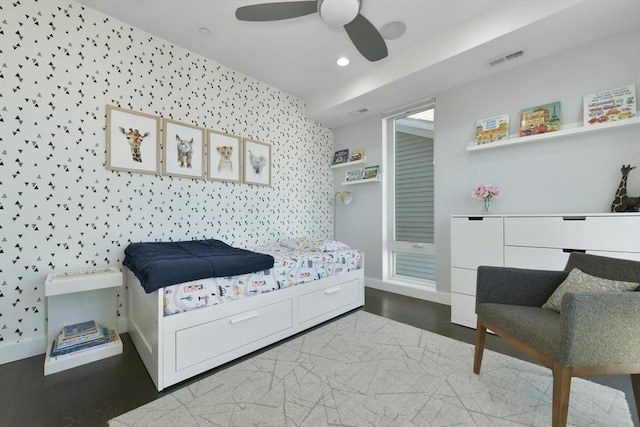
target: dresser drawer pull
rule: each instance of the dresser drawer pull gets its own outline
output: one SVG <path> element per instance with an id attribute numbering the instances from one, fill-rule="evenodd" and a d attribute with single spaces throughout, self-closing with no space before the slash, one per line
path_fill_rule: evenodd
<path id="1" fill-rule="evenodd" d="M 248 313 L 234 318 L 230 319 L 230 323 L 233 324 L 241 323 L 242 322 L 258 317 L 258 312 L 253 311 L 253 312 Z"/>
<path id="2" fill-rule="evenodd" d="M 340 291 L 342 290 L 342 288 L 338 286 L 336 287 L 335 287 L 325 290 L 325 295 L 329 295 Z"/>
<path id="3" fill-rule="evenodd" d="M 585 221 L 586 219 L 586 217 L 582 216 L 564 216 L 562 217 L 564 221 Z"/>
<path id="4" fill-rule="evenodd" d="M 481 216 L 474 216 L 466 218 L 470 221 L 481 221 L 485 218 Z"/>
<path id="5" fill-rule="evenodd" d="M 580 253 L 586 253 L 586 250 L 572 249 L 567 248 L 563 248 L 562 251 L 565 253 L 577 252 Z"/>

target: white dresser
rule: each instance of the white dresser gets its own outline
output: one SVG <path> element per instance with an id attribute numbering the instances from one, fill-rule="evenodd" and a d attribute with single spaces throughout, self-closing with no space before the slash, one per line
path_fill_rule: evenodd
<path id="1" fill-rule="evenodd" d="M 475 304 L 476 272 L 478 266 L 484 265 L 539 269 L 563 270 L 570 252 L 578 251 L 599 255 L 640 261 L 640 213 L 611 213 L 607 214 L 549 214 L 472 216 L 466 215 L 452 215 L 451 220 L 451 323 L 476 328 Z"/>

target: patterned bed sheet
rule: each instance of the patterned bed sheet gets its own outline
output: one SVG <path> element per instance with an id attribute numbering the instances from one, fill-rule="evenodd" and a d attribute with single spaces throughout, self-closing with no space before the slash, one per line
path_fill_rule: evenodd
<path id="1" fill-rule="evenodd" d="M 164 316 L 168 316 L 202 307 L 214 305 L 306 283 L 358 269 L 361 256 L 360 252 L 351 249 L 328 252 L 305 251 L 295 250 L 280 246 L 262 246 L 251 248 L 251 251 L 273 255 L 275 262 L 272 269 L 237 276 L 202 279 L 166 287 L 162 289 L 163 294 Z"/>

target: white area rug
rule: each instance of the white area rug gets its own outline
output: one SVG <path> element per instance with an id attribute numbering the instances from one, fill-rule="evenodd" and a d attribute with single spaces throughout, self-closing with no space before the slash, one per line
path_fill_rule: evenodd
<path id="1" fill-rule="evenodd" d="M 110 421 L 110 427 L 133 426 L 278 426 L 515 426 L 549 426 L 551 422 L 551 396 L 552 382 L 550 370 L 523 361 L 486 350 L 480 376 L 472 373 L 473 346 L 362 311 L 358 311 L 210 376 Z M 581 379 L 573 379 L 568 420 L 570 426 L 633 426 L 628 406 L 623 392 Z"/>

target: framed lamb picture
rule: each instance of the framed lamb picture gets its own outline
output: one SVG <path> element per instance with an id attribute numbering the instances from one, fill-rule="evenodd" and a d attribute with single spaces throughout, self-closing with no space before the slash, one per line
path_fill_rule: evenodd
<path id="1" fill-rule="evenodd" d="M 106 168 L 110 170 L 154 174 L 159 174 L 160 156 L 160 137 L 161 121 L 159 117 L 107 104 L 106 113 L 107 120 L 106 133 L 107 156 Z"/>
<path id="2" fill-rule="evenodd" d="M 241 158 L 242 138 L 238 136 L 212 130 L 208 130 L 208 179 L 218 181 L 241 183 L 241 175 L 242 163 Z"/>
<path id="3" fill-rule="evenodd" d="M 267 143 L 244 138 L 244 157 L 243 155 L 244 171 L 243 182 L 247 184 L 253 184 L 265 186 L 271 186 L 271 145 Z"/>
<path id="4" fill-rule="evenodd" d="M 206 129 L 196 126 L 165 118 L 163 121 L 163 164 L 162 171 L 163 175 L 187 178 L 201 179 L 205 179 L 206 175 L 205 141 L 206 133 Z"/>

